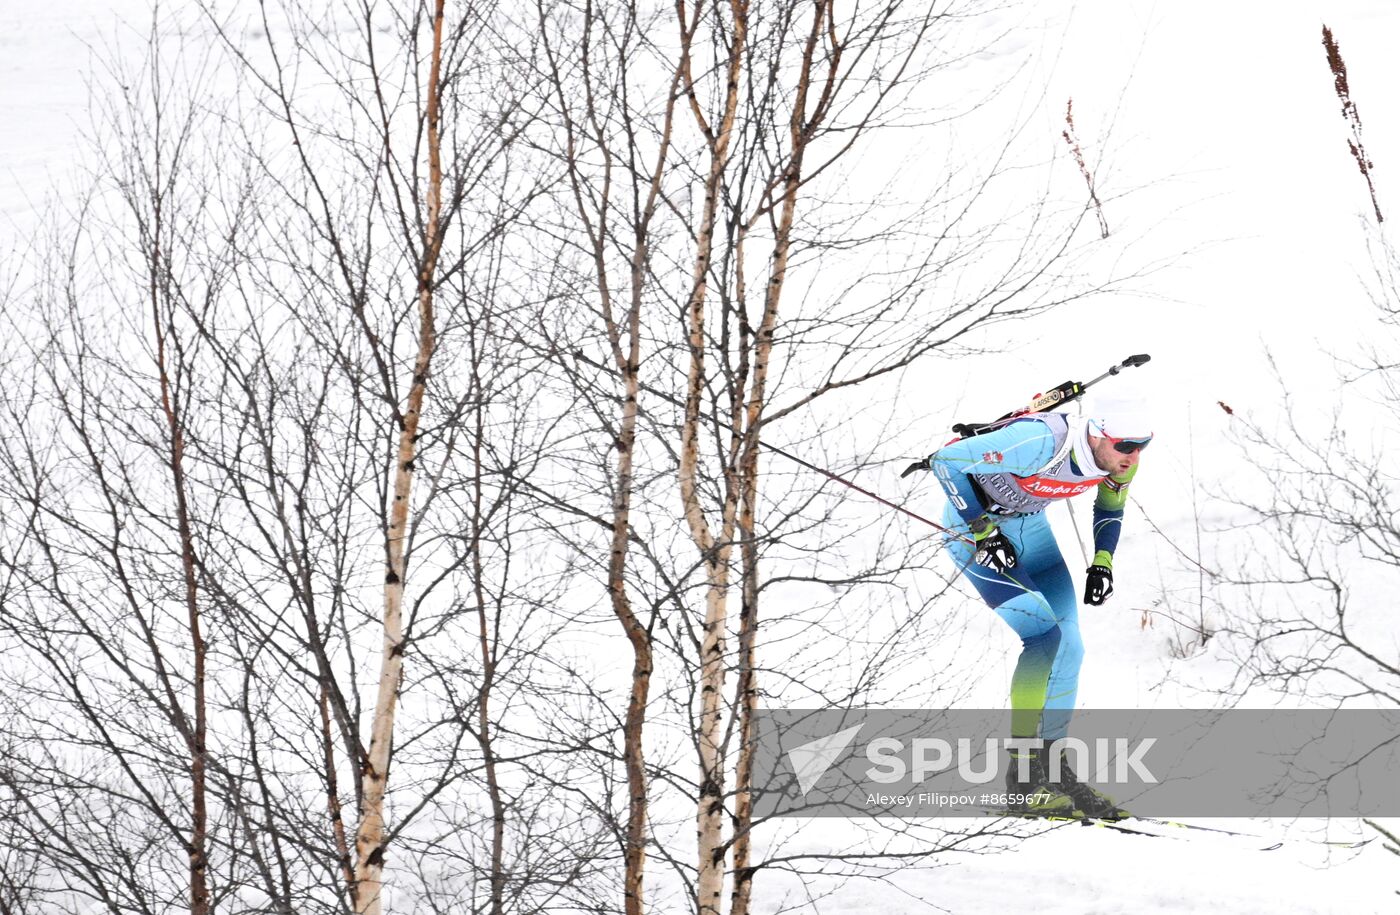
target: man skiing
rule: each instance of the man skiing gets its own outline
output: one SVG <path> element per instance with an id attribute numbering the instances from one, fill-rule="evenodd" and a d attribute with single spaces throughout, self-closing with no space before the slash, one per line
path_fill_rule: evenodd
<path id="1" fill-rule="evenodd" d="M 950 498 L 942 523 L 964 537 L 950 540 L 946 547 L 983 599 L 1021 637 L 1023 647 L 1011 681 L 1012 737 L 1041 739 L 1045 747 L 1065 736 L 1074 707 L 1083 652 L 1074 586 L 1043 511 L 1055 501 L 1096 489 L 1093 516 L 1094 552 L 1083 594 L 1085 604 L 1100 605 L 1113 593 L 1113 553 L 1118 543 L 1128 486 L 1136 473 L 1141 452 L 1152 439 L 1152 426 L 1139 402 L 1104 398 L 1084 416 L 1045 413 L 1022 416 L 994 430 L 952 442 L 926 459 Z M 1006 784 L 1010 795 L 1034 795 L 1035 801 L 1014 806 L 1026 812 L 1116 818 L 1128 815 L 1111 800 L 1077 778 L 1062 756 L 1053 781 L 1049 757 L 1040 748 L 1019 753 L 1014 750 Z"/>

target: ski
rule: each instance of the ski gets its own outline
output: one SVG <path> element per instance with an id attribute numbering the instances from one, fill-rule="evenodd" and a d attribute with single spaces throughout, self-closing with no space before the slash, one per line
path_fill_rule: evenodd
<path id="1" fill-rule="evenodd" d="M 1161 838 L 1176 838 L 1162 833 L 1125 825 L 1121 820 L 1108 820 L 1086 817 L 1076 821 L 1085 826 L 1091 826 L 1108 829 L 1112 831 L 1131 835 Z"/>
<path id="2" fill-rule="evenodd" d="M 1357 840 L 1321 840 L 1302 838 L 1290 838 L 1278 839 L 1253 833 L 1194 824 L 1154 817 L 1131 816 L 1121 820 L 1111 820 L 1068 814 L 1042 814 L 1023 811 L 999 810 L 985 812 L 991 816 L 1045 821 L 1062 824 L 1077 823 L 1084 826 L 1093 826 L 1132 835 L 1190 841 L 1190 832 L 1208 833 L 1234 840 L 1253 840 L 1259 842 L 1258 851 L 1276 851 L 1291 843 L 1303 842 L 1344 850 L 1359 849 L 1374 841 L 1374 837 Z M 1151 829 L 1143 826 L 1165 827 L 1184 831 L 1176 834 Z"/>
<path id="3" fill-rule="evenodd" d="M 1136 822 L 1134 826 L 1125 826 L 1123 820 L 1106 821 L 1102 820 L 1091 820 L 1096 824 L 1119 831 L 1126 831 L 1138 834 L 1180 841 L 1193 841 L 1190 832 L 1182 832 L 1158 831 L 1161 827 L 1180 827 L 1184 829 L 1197 829 L 1223 837 L 1230 841 L 1249 839 L 1265 843 L 1257 846 L 1255 850 L 1267 852 L 1282 849 L 1285 843 L 1252 834 L 1202 827 L 1145 817 L 1128 817 L 1127 820 Z M 1143 825 L 1155 826 L 1159 829 L 1143 829 Z"/>
<path id="4" fill-rule="evenodd" d="M 1138 816 L 1132 818 L 1141 822 L 1170 827 L 1207 832 L 1231 836 L 1261 839 L 1266 838 L 1257 834 L 1181 822 L 1153 817 Z"/>
<path id="5" fill-rule="evenodd" d="M 1212 833 L 1235 837 L 1256 839 L 1267 842 L 1270 838 L 1253 833 L 1206 826 L 1153 817 L 1131 817 L 1140 822 L 1181 829 Z M 1325 840 L 1302 838 L 1284 839 L 1264 850 L 1272 850 L 1290 842 L 1303 842 L 1341 849 L 1359 849 L 1373 841 L 1375 837 L 1356 840 Z"/>
<path id="6" fill-rule="evenodd" d="M 990 816 L 1044 821 L 1063 824 L 1073 823 L 1088 827 L 1099 827 L 1126 834 L 1149 837 L 1170 838 L 1174 837 L 1157 832 L 1124 825 L 1121 821 L 1101 819 L 1079 815 L 1059 814 L 1043 814 L 1024 811 L 1002 810 L 984 811 Z"/>

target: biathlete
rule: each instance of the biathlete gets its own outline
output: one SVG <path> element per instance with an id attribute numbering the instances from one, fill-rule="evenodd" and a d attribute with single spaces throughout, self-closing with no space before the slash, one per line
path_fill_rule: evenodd
<path id="1" fill-rule="evenodd" d="M 968 539 L 950 539 L 947 549 L 979 594 L 1021 638 L 1022 649 L 1011 681 L 1012 737 L 1040 738 L 1045 746 L 1066 735 L 1075 702 L 1083 650 L 1074 585 L 1043 510 L 1056 501 L 1096 489 L 1093 516 L 1094 555 L 1083 591 L 1084 603 L 1099 606 L 1113 594 L 1113 555 L 1119 540 L 1128 487 L 1138 470 L 1140 454 L 1152 439 L 1152 426 L 1140 404 L 1134 401 L 1102 399 L 1084 416 L 1047 413 L 1022 416 L 995 430 L 950 443 L 926 459 L 949 497 L 943 524 Z M 1062 755 L 1056 781 L 1051 781 L 1049 760 L 1040 748 L 1014 752 L 1006 783 L 1009 794 L 1036 797 L 1033 802 L 1016 806 L 1028 812 L 1116 818 L 1128 815 L 1110 799 L 1078 779 Z"/>

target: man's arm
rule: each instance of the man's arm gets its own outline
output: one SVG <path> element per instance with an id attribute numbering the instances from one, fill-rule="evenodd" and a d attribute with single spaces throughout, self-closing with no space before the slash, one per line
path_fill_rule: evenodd
<path id="1" fill-rule="evenodd" d="M 1121 534 L 1121 524 L 1128 496 L 1128 486 L 1138 470 L 1137 464 L 1124 473 L 1112 475 L 1099 485 L 1093 511 L 1093 529 L 1095 553 L 1092 564 L 1112 569 L 1112 558 Z"/>
<path id="2" fill-rule="evenodd" d="M 928 457 L 928 462 L 960 516 L 969 523 L 983 515 L 984 510 L 977 497 L 970 475 L 1006 472 L 1029 476 L 1042 467 L 1054 455 L 1054 435 L 1042 421 L 1018 421 L 991 432 L 950 443 Z"/>

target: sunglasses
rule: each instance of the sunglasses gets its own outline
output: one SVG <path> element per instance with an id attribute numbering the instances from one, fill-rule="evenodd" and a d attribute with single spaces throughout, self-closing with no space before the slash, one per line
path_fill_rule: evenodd
<path id="1" fill-rule="evenodd" d="M 1114 450 L 1125 455 L 1129 455 L 1145 449 L 1150 442 L 1152 437 L 1140 438 L 1117 438 L 1109 436 L 1104 436 L 1108 441 L 1112 443 Z"/>

